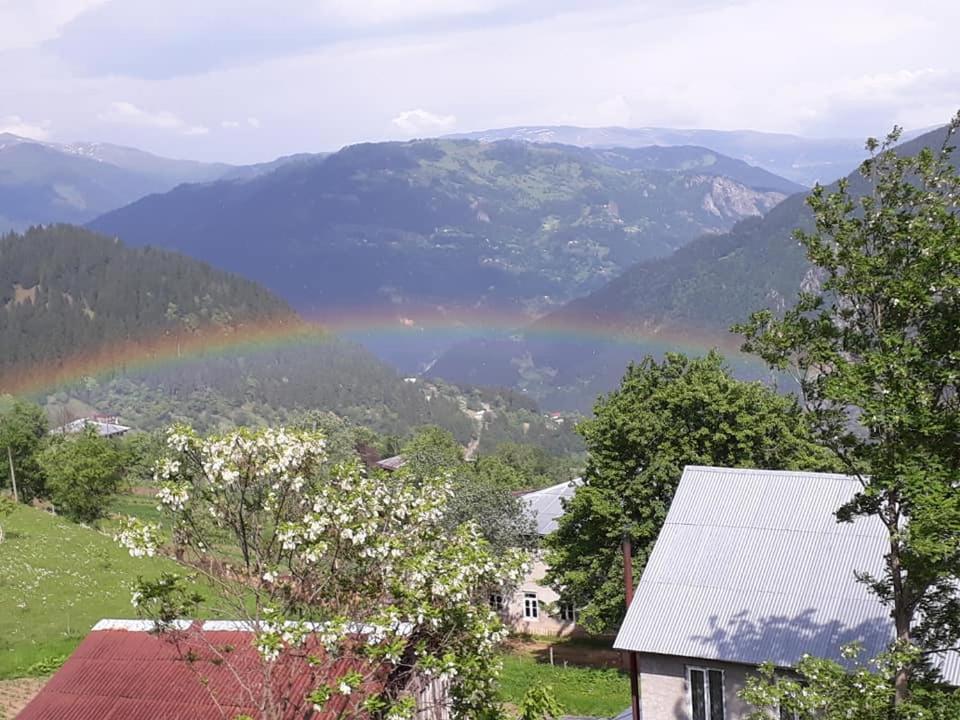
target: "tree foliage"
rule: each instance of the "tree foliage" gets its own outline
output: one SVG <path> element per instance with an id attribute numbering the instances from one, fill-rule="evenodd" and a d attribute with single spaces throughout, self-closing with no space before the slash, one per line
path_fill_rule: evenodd
<path id="1" fill-rule="evenodd" d="M 693 359 L 670 353 L 661 363 L 650 357 L 628 368 L 620 387 L 597 402 L 593 418 L 579 424 L 589 452 L 584 481 L 562 516 L 557 530 L 547 538 L 550 583 L 569 601 L 581 608 L 581 621 L 592 631 L 609 631 L 617 627 L 624 611 L 623 567 L 619 547 L 624 533 L 632 538 L 636 576 L 641 572 L 663 523 L 684 467 L 691 464 L 778 469 L 825 469 L 830 460 L 811 442 L 797 403 L 760 383 L 747 383 L 733 379 L 716 351 L 704 357 Z"/>
<path id="2" fill-rule="evenodd" d="M 793 672 L 785 673 L 768 664 L 762 665 L 758 674 L 749 676 L 741 693 L 743 699 L 756 708 L 748 720 L 768 720 L 772 717 L 816 718 L 821 720 L 952 720 L 960 716 L 960 692 L 928 681 L 919 686 L 910 702 L 895 706 L 895 689 L 889 680 L 899 667 L 917 662 L 920 658 L 916 650 L 887 652 L 866 662 L 861 661 L 859 647 L 854 645 L 843 648 L 844 662 L 804 656 Z"/>
<path id="3" fill-rule="evenodd" d="M 466 522 L 474 523 L 492 548 L 499 553 L 509 552 L 511 548 L 531 548 L 535 543 L 536 534 L 533 519 L 526 505 L 512 491 L 528 485 L 520 470 L 496 458 L 466 462 L 463 457 L 463 449 L 450 434 L 437 427 L 427 427 L 420 430 L 404 447 L 402 453 L 407 462 L 400 473 L 412 477 L 443 474 L 449 478 L 450 492 L 444 522 L 448 529 L 452 530 Z"/>
<path id="4" fill-rule="evenodd" d="M 0 414 L 0 484 L 12 489 L 8 452 L 12 458 L 19 499 L 25 503 L 43 495 L 45 490 L 44 473 L 38 461 L 38 456 L 42 448 L 43 439 L 48 429 L 48 423 L 42 410 L 35 405 L 21 401 L 15 401 L 7 412 Z"/>
<path id="5" fill-rule="evenodd" d="M 797 304 L 780 318 L 768 310 L 753 314 L 749 322 L 737 328 L 747 336 L 745 348 L 760 355 L 774 367 L 794 370 L 817 438 L 834 452 L 844 470 L 860 479 L 864 489 L 837 513 L 840 521 L 873 515 L 885 524 L 890 538 L 884 575 L 862 578 L 891 610 L 901 648 L 915 644 L 928 651 L 954 646 L 960 637 L 960 601 L 956 591 L 960 570 L 960 494 L 956 490 L 960 466 L 960 332 L 960 178 L 951 162 L 950 139 L 960 125 L 960 113 L 951 124 L 943 148 L 908 155 L 897 151 L 898 128 L 882 142 L 868 140 L 871 156 L 860 169 L 871 191 L 857 198 L 843 182 L 834 193 L 818 187 L 808 200 L 816 218 L 815 231 L 796 234 L 820 274 L 821 284 L 800 294 Z M 912 668 L 904 666 L 896 672 L 897 702 L 906 702 Z"/>
<path id="6" fill-rule="evenodd" d="M 89 427 L 81 432 L 55 439 L 38 455 L 38 462 L 46 477 L 49 496 L 58 512 L 77 522 L 91 523 L 105 516 L 112 500 L 122 487 L 123 481 L 124 454 L 116 441 L 99 436 L 94 428 Z"/>
<path id="7" fill-rule="evenodd" d="M 319 480 L 326 457 L 323 435 L 311 431 L 245 430 L 203 439 L 181 426 L 169 433 L 169 455 L 157 466 L 158 498 L 167 511 L 185 558 L 214 577 L 220 589 L 220 613 L 250 622 L 264 682 L 245 688 L 246 700 L 264 718 L 278 718 L 293 706 L 311 705 L 319 711 L 335 696 L 345 695 L 351 709 L 399 719 L 413 714 L 410 681 L 432 677 L 449 682 L 454 712 L 463 717 L 487 716 L 498 707 L 495 681 L 498 665 L 495 646 L 504 633 L 500 620 L 483 602 L 491 588 L 516 584 L 524 569 L 524 556 L 516 551 L 494 555 L 473 523 L 449 530 L 444 523 L 449 489 L 447 480 L 433 476 L 367 477 L 354 462 L 339 464 Z M 146 616 L 168 620 L 194 610 L 198 599 L 173 578 L 141 584 L 134 599 Z M 160 529 L 131 519 L 121 526 L 117 538 L 135 555 L 156 554 Z M 316 680 L 305 698 L 276 693 L 276 676 L 289 667 Z M 213 549 L 225 545 L 236 549 L 235 564 Z"/>

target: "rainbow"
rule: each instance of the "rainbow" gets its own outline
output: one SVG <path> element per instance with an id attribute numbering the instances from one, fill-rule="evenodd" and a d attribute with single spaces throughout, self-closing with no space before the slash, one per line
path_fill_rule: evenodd
<path id="1" fill-rule="evenodd" d="M 294 317 L 288 316 L 237 326 L 233 328 L 208 327 L 193 333 L 166 333 L 158 336 L 111 343 L 91 351 L 81 352 L 62 360 L 6 370 L 0 373 L 0 395 L 36 395 L 72 385 L 87 377 L 101 378 L 119 373 L 124 374 L 161 369 L 191 360 L 241 353 L 266 351 L 320 341 L 330 336 L 324 329 Z"/>
<path id="2" fill-rule="evenodd" d="M 581 316 L 569 313 L 546 316 L 536 321 L 520 314 L 473 308 L 449 310 L 432 308 L 408 313 L 386 313 L 376 310 L 358 310 L 312 315 L 310 319 L 333 333 L 349 337 L 375 336 L 395 339 L 399 342 L 420 335 L 449 336 L 453 338 L 494 337 L 504 339 L 511 338 L 538 341 L 586 344 L 597 343 L 612 343 L 671 350 L 693 354 L 702 354 L 715 347 L 730 355 L 739 354 L 742 338 L 727 332 L 674 325 L 647 323 L 637 324 L 617 318 L 602 318 L 594 316 Z"/>
<path id="3" fill-rule="evenodd" d="M 88 377 L 102 378 L 113 375 L 159 370 L 187 361 L 211 357 L 274 351 L 328 339 L 333 335 L 361 341 L 373 339 L 388 343 L 412 342 L 420 338 L 431 338 L 447 342 L 476 338 L 574 344 L 584 346 L 595 346 L 608 343 L 636 347 L 638 355 L 676 351 L 698 356 L 717 347 L 733 361 L 748 361 L 739 352 L 740 340 L 731 334 L 659 325 L 636 326 L 625 322 L 571 316 L 548 316 L 530 326 L 530 318 L 519 314 L 475 309 L 429 309 L 410 313 L 378 310 L 358 310 L 316 314 L 306 320 L 291 316 L 242 325 L 228 330 L 211 327 L 192 334 L 169 334 L 119 342 L 53 362 L 0 371 L 0 394 L 39 395 L 72 385 Z"/>

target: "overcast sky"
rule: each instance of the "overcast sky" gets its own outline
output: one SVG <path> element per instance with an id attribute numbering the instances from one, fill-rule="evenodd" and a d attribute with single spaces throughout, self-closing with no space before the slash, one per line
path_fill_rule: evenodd
<path id="1" fill-rule="evenodd" d="M 96 140 L 128 144 L 171 156 L 239 162 L 259 161 L 294 152 L 330 150 L 356 141 L 396 139 L 523 124 L 549 124 L 745 128 L 820 136 L 860 137 L 884 132 L 894 121 L 914 129 L 945 122 L 960 105 L 960 53 L 955 52 L 960 5 L 956 0 L 760 0 L 740 2 L 713 0 L 271 0 L 0 0 L 0 130 L 59 141 Z"/>

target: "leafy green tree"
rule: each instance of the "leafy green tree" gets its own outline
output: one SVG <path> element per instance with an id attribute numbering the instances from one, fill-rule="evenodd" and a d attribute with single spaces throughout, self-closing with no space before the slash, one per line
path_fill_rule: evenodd
<path id="1" fill-rule="evenodd" d="M 442 470 L 457 467 L 464 459 L 464 450 L 450 432 L 436 426 L 425 426 L 419 430 L 403 447 L 401 452 L 412 472 L 419 474 L 432 474 Z"/>
<path id="2" fill-rule="evenodd" d="M 632 539 L 636 574 L 642 569 L 661 528 L 684 467 L 689 464 L 778 469 L 825 469 L 831 460 L 811 442 L 797 402 L 758 382 L 746 383 L 733 378 L 716 351 L 692 360 L 680 354 L 668 354 L 661 364 L 649 357 L 628 368 L 619 388 L 597 402 L 593 418 L 579 424 L 589 452 L 584 482 L 560 519 L 558 530 L 547 537 L 549 581 L 565 599 L 581 607 L 581 621 L 594 632 L 616 629 L 624 612 L 623 570 L 620 543 L 625 532 Z"/>
<path id="3" fill-rule="evenodd" d="M 762 356 L 772 367 L 795 371 L 816 436 L 835 453 L 845 471 L 861 480 L 864 489 L 837 513 L 841 522 L 868 515 L 884 523 L 890 538 L 882 577 L 861 577 L 890 609 L 901 649 L 916 645 L 927 651 L 954 646 L 960 637 L 960 600 L 956 594 L 960 575 L 960 442 L 960 222 L 960 177 L 951 161 L 949 141 L 960 125 L 960 113 L 948 128 L 945 142 L 939 150 L 925 149 L 912 156 L 899 154 L 894 148 L 900 133 L 896 127 L 883 143 L 868 140 L 871 156 L 860 168 L 871 189 L 857 198 L 843 181 L 834 193 L 818 186 L 808 200 L 816 219 L 815 230 L 796 234 L 819 273 L 820 285 L 802 292 L 796 305 L 779 318 L 769 309 L 752 315 L 749 322 L 735 329 L 747 335 L 745 348 Z M 895 670 L 896 703 L 907 703 L 915 664 L 905 664 Z"/>
<path id="4" fill-rule="evenodd" d="M 919 685 L 910 702 L 895 706 L 895 689 L 889 680 L 898 667 L 914 663 L 921 658 L 916 650 L 887 652 L 865 663 L 859 660 L 859 647 L 847 646 L 843 651 L 846 663 L 809 656 L 802 658 L 792 674 L 783 673 L 769 663 L 761 666 L 759 674 L 749 676 L 740 696 L 757 709 L 749 716 L 749 720 L 767 720 L 778 715 L 784 717 L 816 718 L 820 720 L 877 720 L 884 717 L 893 720 L 953 720 L 960 716 L 960 692 L 927 681 Z"/>
<path id="5" fill-rule="evenodd" d="M 240 697 L 259 719 L 303 715 L 304 694 L 315 712 L 409 720 L 416 710 L 410 687 L 421 677 L 440 678 L 449 690 L 451 715 L 464 718 L 504 717 L 497 696 L 498 654 L 495 647 L 504 634 L 500 618 L 484 603 L 492 587 L 514 587 L 522 577 L 527 558 L 520 550 L 495 554 L 470 522 L 449 531 L 443 524 L 450 495 L 447 477 L 392 475 L 389 482 L 362 472 L 357 462 L 337 464 L 327 475 L 329 482 L 311 483 L 327 460 L 325 439 L 320 432 L 293 430 L 241 430 L 205 439 L 179 426 L 168 434 L 168 456 L 157 465 L 158 502 L 185 546 L 185 556 L 214 583 L 213 614 L 249 621 L 260 663 L 244 658 L 240 666 L 207 636 L 212 657 L 235 673 Z M 170 619 L 194 614 L 199 597 L 173 576 L 139 581 L 132 599 L 141 613 L 168 628 Z M 163 535 L 159 525 L 132 519 L 121 522 L 117 538 L 134 556 L 155 555 Z M 238 548 L 240 561 L 225 575 L 238 582 L 226 582 L 218 547 Z M 315 684 L 295 693 L 287 692 L 298 681 L 313 677 Z M 203 637 L 202 628 L 189 630 Z"/>
<path id="6" fill-rule="evenodd" d="M 162 433 L 156 432 L 139 432 L 131 434 L 119 440 L 120 449 L 123 455 L 123 473 L 125 484 L 133 486 L 137 485 L 144 486 L 153 484 L 153 468 L 165 451 L 165 443 Z"/>
<path id="7" fill-rule="evenodd" d="M 44 474 L 37 460 L 48 426 L 47 420 L 41 408 L 35 405 L 17 400 L 8 411 L 0 415 L 0 485 L 12 488 L 10 472 L 10 459 L 12 461 L 19 499 L 24 503 L 44 494 Z"/>
<path id="8" fill-rule="evenodd" d="M 111 440 L 99 436 L 92 427 L 82 432 L 54 441 L 40 453 L 38 460 L 47 478 L 51 499 L 58 511 L 76 522 L 93 522 L 105 516 L 111 501 L 122 486 L 123 454 L 118 444 Z"/>
<path id="9" fill-rule="evenodd" d="M 463 463 L 459 465 L 453 473 L 451 484 L 451 496 L 448 501 L 445 523 L 451 530 L 468 521 L 476 524 L 485 539 L 496 553 L 502 553 L 512 548 L 533 549 L 537 543 L 536 524 L 526 504 L 512 492 L 512 474 L 506 479 L 487 472 L 481 472 L 478 463 Z"/>
<path id="10" fill-rule="evenodd" d="M 10 516 L 16 508 L 16 505 L 13 500 L 4 494 L 0 493 L 0 543 L 2 543 L 4 539 L 4 532 L 2 524 L 8 516 Z"/>

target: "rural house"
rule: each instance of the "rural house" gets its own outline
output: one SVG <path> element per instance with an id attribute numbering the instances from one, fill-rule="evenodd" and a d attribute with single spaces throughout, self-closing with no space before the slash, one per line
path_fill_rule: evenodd
<path id="1" fill-rule="evenodd" d="M 101 620 L 38 694 L 16 718 L 20 720 L 141 720 L 148 717 L 160 720 L 220 720 L 248 715 L 258 717 L 255 701 L 268 681 L 275 695 L 290 700 L 283 713 L 284 720 L 334 720 L 344 715 L 363 714 L 355 695 L 335 694 L 318 712 L 305 696 L 320 684 L 329 683 L 351 670 L 364 671 L 361 661 L 343 658 L 330 666 L 313 669 L 310 664 L 283 656 L 266 672 L 252 641 L 253 637 L 245 623 L 226 621 L 176 621 L 178 632 L 156 635 L 152 620 Z M 448 695 L 442 682 L 425 680 L 408 689 L 418 699 L 415 720 L 449 720 Z M 318 642 L 304 646 L 314 654 L 324 653 Z"/>
<path id="2" fill-rule="evenodd" d="M 82 432 L 88 428 L 92 428 L 100 437 L 119 437 L 130 431 L 130 427 L 119 424 L 118 418 L 110 416 L 92 416 L 77 419 L 51 430 L 50 434 L 63 435 L 74 434 Z"/>
<path id="3" fill-rule="evenodd" d="M 851 523 L 838 523 L 834 514 L 861 487 L 856 480 L 843 475 L 687 466 L 667 516 L 613 647 L 638 655 L 642 720 L 741 720 L 753 709 L 737 697 L 748 675 L 766 660 L 786 669 L 795 665 L 805 653 L 839 660 L 842 646 L 857 641 L 862 644 L 867 658 L 876 655 L 893 639 L 893 627 L 888 611 L 853 574 L 858 570 L 882 575 L 887 531 L 876 518 L 863 518 Z M 960 686 L 960 656 L 954 653 L 936 659 L 947 682 Z"/>
<path id="4" fill-rule="evenodd" d="M 538 635 L 567 635 L 576 631 L 577 612 L 575 607 L 559 602 L 559 595 L 551 588 L 543 584 L 548 568 L 542 557 L 542 552 L 538 551 L 534 556 L 532 568 L 516 591 L 508 596 L 496 593 L 491 595 L 490 602 L 493 609 L 501 612 L 505 622 L 514 632 Z M 541 538 L 556 529 L 558 520 L 564 511 L 563 502 L 572 498 L 576 490 L 583 482 L 578 478 L 573 480 L 525 494 L 521 498 L 527 502 L 535 520 L 537 534 Z"/>

